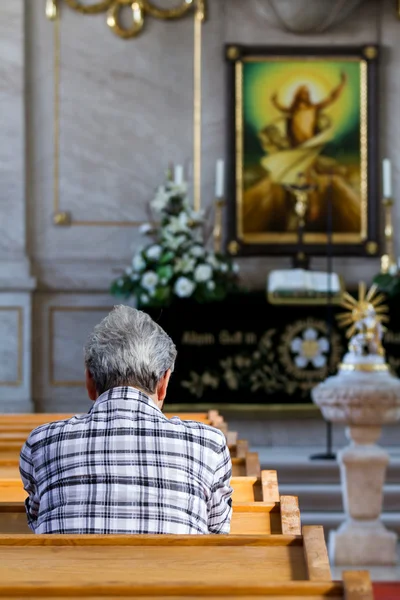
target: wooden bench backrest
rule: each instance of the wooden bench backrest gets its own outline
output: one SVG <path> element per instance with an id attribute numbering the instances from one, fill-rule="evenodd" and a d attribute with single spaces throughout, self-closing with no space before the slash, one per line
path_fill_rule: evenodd
<path id="1" fill-rule="evenodd" d="M 254 476 L 246 476 L 232 477 L 231 481 L 231 485 L 234 491 L 232 497 L 234 502 L 258 502 L 262 501 L 270 503 L 280 502 L 276 471 L 262 471 L 261 478 Z M 9 466 L 0 466 L 0 502 L 17 502 L 24 501 L 26 494 L 23 488 L 19 473 L 18 467 L 15 463 Z"/>
<path id="2" fill-rule="evenodd" d="M 245 586 L 231 588 L 232 594 L 227 596 L 228 589 L 218 586 L 207 587 L 207 585 L 179 585 L 175 587 L 168 584 L 155 587 L 146 586 L 143 596 L 135 594 L 139 590 L 126 587 L 118 589 L 126 597 L 135 596 L 136 600 L 165 600 L 166 596 L 173 600 L 183 599 L 188 600 L 198 600 L 207 598 L 207 600 L 218 600 L 229 597 L 238 600 L 259 600 L 263 599 L 272 600 L 373 600 L 373 589 L 368 571 L 344 571 L 343 576 L 343 582 L 332 582 L 324 583 L 304 581 L 286 582 L 270 582 L 266 585 L 260 586 L 251 581 Z M 94 595 L 97 587 L 92 585 L 91 589 L 80 590 L 75 587 L 74 600 L 100 600 L 106 598 L 117 600 L 114 589 L 107 590 L 101 589 L 101 595 Z M 14 587 L 4 590 L 10 595 L 2 596 L 2 600 L 15 600 L 27 597 L 20 595 L 20 589 Z M 43 600 L 43 590 L 39 588 L 30 589 L 29 598 Z M 59 595 L 46 596 L 46 600 L 53 600 L 70 597 L 68 587 L 63 594 L 58 588 Z"/>
<path id="3" fill-rule="evenodd" d="M 136 588 L 138 592 L 146 586 L 175 585 L 189 585 L 227 588 L 247 585 L 253 581 L 262 586 L 271 582 L 308 581 L 327 582 L 331 580 L 329 564 L 322 527 L 304 527 L 302 536 L 275 535 L 263 536 L 114 536 L 26 535 L 0 536 L 0 597 L 5 596 L 8 589 L 23 589 L 28 596 L 29 588 L 39 588 L 48 593 L 59 588 L 90 588 L 95 578 L 95 585 L 104 588 L 122 588 L 128 586 Z"/>
<path id="4" fill-rule="evenodd" d="M 301 535 L 300 515 L 297 497 L 281 496 L 281 502 L 273 503 L 256 502 L 242 503 L 233 503 L 233 514 L 231 524 L 231 535 L 261 535 L 278 534 Z M 27 534 L 31 533 L 27 523 L 24 503 L 14 503 L 0 502 L 0 534 Z"/>

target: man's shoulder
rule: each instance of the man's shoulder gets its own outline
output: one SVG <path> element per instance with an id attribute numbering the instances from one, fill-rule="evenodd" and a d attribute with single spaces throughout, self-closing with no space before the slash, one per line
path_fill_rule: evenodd
<path id="1" fill-rule="evenodd" d="M 28 437 L 28 441 L 30 445 L 34 444 L 44 438 L 46 438 L 50 435 L 58 433 L 68 425 L 77 425 L 80 423 L 84 423 L 88 416 L 88 413 L 84 414 L 79 414 L 67 419 L 63 419 L 58 421 L 54 421 L 47 423 L 41 425 L 32 430 Z"/>
<path id="2" fill-rule="evenodd" d="M 179 425 L 183 427 L 187 432 L 200 437 L 209 439 L 213 441 L 220 446 L 224 446 L 226 443 L 225 435 L 218 429 L 204 423 L 196 421 L 188 420 L 181 420 L 177 415 L 168 420 L 171 423 Z"/>

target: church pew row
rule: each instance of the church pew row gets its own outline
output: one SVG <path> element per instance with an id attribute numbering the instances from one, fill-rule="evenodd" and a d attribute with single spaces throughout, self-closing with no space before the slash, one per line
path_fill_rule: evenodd
<path id="1" fill-rule="evenodd" d="M 24 441 L 5 441 L 0 438 L 0 466 L 18 466 L 20 452 L 23 445 Z M 232 458 L 244 458 L 249 449 L 249 443 L 245 440 L 237 440 L 237 432 L 228 432 L 227 436 L 228 446 Z"/>
<path id="2" fill-rule="evenodd" d="M 256 475 L 250 476 L 236 476 L 232 477 L 231 484 L 234 490 L 233 497 L 233 501 L 242 502 L 275 501 L 279 501 L 279 492 L 274 497 L 270 492 L 270 487 L 276 485 L 270 481 L 268 474 L 275 473 L 274 471 L 263 471 L 260 477 Z M 17 466 L 2 466 L 0 469 L 0 502 L 21 502 L 27 497 L 23 487 Z"/>
<path id="3" fill-rule="evenodd" d="M 0 415 L 0 465 L 9 464 L 19 453 L 23 444 L 31 431 L 38 426 L 42 424 L 64 419 L 71 418 L 72 415 L 56 414 L 44 414 Z M 207 413 L 179 413 L 178 416 L 183 420 L 194 420 L 208 424 L 221 430 L 225 434 L 230 452 L 232 457 L 243 458 L 248 449 L 248 442 L 244 440 L 238 440 L 237 432 L 229 431 L 228 426 L 221 415 L 216 411 L 210 411 Z M 165 415 L 169 418 L 175 415 L 172 412 Z"/>
<path id="4" fill-rule="evenodd" d="M 69 419 L 74 416 L 73 414 L 55 413 L 23 413 L 19 414 L 0 414 L 0 436 L 3 434 L 29 434 L 31 430 L 41 425 L 55 421 Z M 226 427 L 226 423 L 221 415 L 215 410 L 202 413 L 165 413 L 166 418 L 170 418 L 174 416 L 178 416 L 183 420 L 192 420 L 205 423 L 218 428 L 222 427 Z"/>
<path id="5" fill-rule="evenodd" d="M 303 527 L 302 535 L 224 536 L 204 536 L 54 535 L 0 535 L 0 597 L 18 593 L 28 595 L 34 589 L 46 596 L 67 591 L 71 595 L 79 595 L 84 590 L 87 595 L 99 593 L 100 589 L 119 595 L 128 588 L 136 594 L 143 593 L 144 587 L 153 588 L 190 585 L 200 589 L 209 588 L 210 593 L 216 588 L 233 589 L 237 587 L 244 589 L 255 582 L 260 586 L 267 586 L 272 581 L 277 583 L 301 581 L 328 582 L 332 580 L 322 526 Z"/>
<path id="6" fill-rule="evenodd" d="M 258 502 L 247 503 L 239 502 L 233 502 L 233 514 L 231 524 L 231 535 L 264 535 L 279 534 L 300 535 L 301 531 L 300 514 L 297 497 L 291 496 L 282 496 L 279 502 L 270 503 Z M 25 507 L 22 502 L 16 503 L 0 502 L 0 534 L 31 534 L 27 521 Z"/>
<path id="7" fill-rule="evenodd" d="M 74 591 L 74 600 L 101 600 L 105 598 L 109 600 L 119 600 L 124 597 L 134 597 L 138 600 L 163 600 L 167 597 L 171 600 L 200 600 L 206 598 L 210 600 L 218 600 L 222 598 L 234 598 L 238 600 L 374 600 L 373 589 L 380 589 L 379 583 L 372 586 L 368 571 L 344 571 L 343 576 L 343 581 L 322 583 L 310 581 L 292 582 L 271 582 L 262 586 L 251 583 L 244 586 L 227 587 L 217 586 L 195 586 L 191 584 L 172 586 L 168 584 L 156 586 L 144 586 L 142 594 L 137 588 L 133 589 L 128 586 L 120 587 L 118 597 L 113 590 L 102 588 L 97 596 L 96 585 L 88 590 Z M 27 600 L 23 590 L 9 587 L 4 590 L 11 595 L 2 596 L 2 600 Z M 51 595 L 46 595 L 46 600 L 59 600 L 70 597 L 69 589 L 59 590 L 51 590 Z M 43 596 L 42 588 L 30 588 L 29 593 L 29 598 L 42 600 Z M 385 596 L 378 597 L 387 600 L 398 599 L 398 596 Z"/>

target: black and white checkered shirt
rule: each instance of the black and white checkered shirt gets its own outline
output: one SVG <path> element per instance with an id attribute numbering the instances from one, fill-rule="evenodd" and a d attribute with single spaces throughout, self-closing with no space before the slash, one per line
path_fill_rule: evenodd
<path id="1" fill-rule="evenodd" d="M 25 489 L 29 494 L 26 505 L 29 526 L 35 533 L 152 534 L 190 534 L 229 533 L 231 514 L 231 461 L 224 435 L 216 429 L 193 421 L 182 421 L 177 417 L 167 419 L 149 397 L 134 388 L 119 387 L 108 391 L 98 398 L 89 413 L 38 427 L 30 435 L 21 452 L 20 470 Z"/>

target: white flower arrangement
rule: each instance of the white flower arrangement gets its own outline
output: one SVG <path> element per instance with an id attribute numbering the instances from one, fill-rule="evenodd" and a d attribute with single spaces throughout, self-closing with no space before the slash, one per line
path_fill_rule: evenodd
<path id="1" fill-rule="evenodd" d="M 228 257 L 222 254 L 218 254 L 206 249 L 204 239 L 204 216 L 202 212 L 194 211 L 189 201 L 186 184 L 177 185 L 168 180 L 165 185 L 158 187 L 154 200 L 150 204 L 157 225 L 146 223 L 140 227 L 140 232 L 153 240 L 134 255 L 131 266 L 126 269 L 124 274 L 114 281 L 110 291 L 115 295 L 126 298 L 135 296 L 139 305 L 143 307 L 159 307 L 169 305 L 175 298 L 184 299 L 191 298 L 198 302 L 207 302 L 221 300 L 229 293 L 238 289 L 238 266 Z"/>

